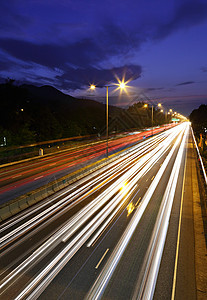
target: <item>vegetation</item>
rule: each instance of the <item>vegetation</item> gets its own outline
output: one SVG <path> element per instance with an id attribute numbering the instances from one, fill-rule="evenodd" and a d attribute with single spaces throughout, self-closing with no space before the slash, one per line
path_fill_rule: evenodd
<path id="1" fill-rule="evenodd" d="M 197 109 L 193 110 L 191 114 L 190 115 L 190 121 L 192 122 L 192 126 L 195 133 L 196 139 L 197 139 L 201 154 L 203 158 L 204 164 L 207 171 L 207 105 L 199 105 L 201 106 Z"/>
<path id="2" fill-rule="evenodd" d="M 7 146 L 17 146 L 40 142 L 50 140 L 66 138 L 77 136 L 92 135 L 105 135 L 105 105 L 94 100 L 82 99 L 78 99 L 64 94 L 58 90 L 50 86 L 45 86 L 39 87 L 28 85 L 16 86 L 13 80 L 9 80 L 4 84 L 0 84 L 1 113 L 0 118 L 0 135 L 1 139 L 0 144 L 3 144 L 3 138 L 6 137 Z M 144 102 L 139 102 L 134 104 L 127 109 L 123 109 L 112 106 L 109 106 L 109 132 L 111 133 L 131 130 L 132 129 L 138 129 L 151 126 L 151 107 L 147 108 L 143 108 Z M 154 126 L 165 122 L 163 114 L 154 109 Z"/>

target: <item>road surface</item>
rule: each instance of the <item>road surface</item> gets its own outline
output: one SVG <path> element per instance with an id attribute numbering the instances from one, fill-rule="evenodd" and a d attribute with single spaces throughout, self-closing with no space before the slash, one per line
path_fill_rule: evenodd
<path id="1" fill-rule="evenodd" d="M 175 127 L 159 134 L 128 149 L 115 161 L 98 171 L 70 186 L 61 193 L 53 196 L 23 212 L 17 217 L 4 222 L 0 227 L 1 233 L 0 247 L 2 252 L 1 261 L 1 299 L 79 299 L 153 299 L 171 299 L 176 256 L 177 237 L 183 190 L 183 182 L 186 170 L 186 150 L 188 146 L 189 129 L 190 125 L 186 122 Z M 196 282 L 192 282 L 192 286 L 184 288 L 194 291 Z"/>

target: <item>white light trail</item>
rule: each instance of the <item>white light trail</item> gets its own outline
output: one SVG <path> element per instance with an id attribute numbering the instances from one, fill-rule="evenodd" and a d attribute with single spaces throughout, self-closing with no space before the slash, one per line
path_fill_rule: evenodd
<path id="1" fill-rule="evenodd" d="M 101 272 L 94 284 L 87 295 L 87 299 L 100 299 L 113 273 L 131 238 L 145 210 L 164 172 L 170 160 L 180 141 L 184 130 L 184 126 L 181 126 L 182 130 L 173 147 L 170 151 L 150 186 L 142 200 L 139 209 L 137 209 L 120 240 L 112 253 L 108 261 Z"/>

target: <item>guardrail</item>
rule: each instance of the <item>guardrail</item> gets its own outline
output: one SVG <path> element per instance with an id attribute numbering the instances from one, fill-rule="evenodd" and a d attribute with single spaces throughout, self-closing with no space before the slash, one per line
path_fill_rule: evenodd
<path id="1" fill-rule="evenodd" d="M 203 162 L 202 157 L 201 157 L 199 149 L 195 138 L 194 133 L 191 127 L 192 134 L 196 148 L 200 163 L 201 168 L 203 173 L 204 181 L 205 179 L 205 183 L 207 186 L 207 177 Z"/>

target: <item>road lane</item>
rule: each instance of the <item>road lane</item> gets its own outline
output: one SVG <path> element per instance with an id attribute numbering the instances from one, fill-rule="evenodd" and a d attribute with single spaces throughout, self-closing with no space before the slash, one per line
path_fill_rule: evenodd
<path id="1" fill-rule="evenodd" d="M 76 212 L 70 209 L 62 220 L 60 215 L 53 225 L 56 229 L 51 229 L 50 233 L 45 229 L 46 233 L 42 231 L 36 233 L 36 240 L 32 238 L 32 244 L 37 243 L 35 249 L 30 245 L 30 251 L 19 258 L 13 258 L 14 264 L 10 264 L 8 269 L 6 263 L 1 283 L 5 285 L 4 297 L 8 297 L 12 298 L 17 291 L 16 289 L 23 290 L 22 294 L 18 294 L 20 298 L 26 293 L 31 292 L 32 297 L 39 295 L 55 276 L 59 273 L 42 295 L 42 297 L 50 295 L 54 293 L 62 293 L 63 289 L 57 289 L 57 283 L 61 278 L 65 278 L 65 291 L 63 297 L 74 291 L 74 299 L 79 292 L 82 293 L 79 289 L 75 290 L 72 285 L 83 284 L 80 280 L 84 276 L 82 272 L 90 265 L 96 262 L 93 268 L 95 271 L 86 270 L 93 277 L 88 279 L 84 283 L 84 292 L 86 294 L 99 273 L 103 268 L 109 255 L 117 247 L 117 243 L 129 223 L 145 201 L 146 195 L 146 190 L 150 194 L 148 187 L 155 184 L 156 180 L 156 174 L 160 169 L 164 168 L 164 160 L 171 150 L 175 141 L 175 136 L 176 128 L 172 132 L 169 144 L 166 142 L 171 133 L 164 133 L 166 139 L 163 143 L 159 141 L 156 147 L 152 151 L 140 156 L 132 158 L 132 152 L 130 156 L 128 168 L 123 167 L 123 172 L 113 181 L 100 190 L 100 194 L 95 194 L 80 206 L 76 205 Z M 167 183 L 178 148 L 175 147 L 174 158 L 167 165 L 167 173 L 161 178 Z M 25 261 L 33 255 L 33 262 L 30 261 L 24 268 L 24 272 L 20 271 L 11 279 L 11 275 L 20 264 L 25 264 Z M 25 244 L 18 244 L 19 250 L 15 251 L 15 240 L 12 245 L 13 250 L 9 252 L 9 245 L 6 253 L 8 260 L 12 252 L 18 252 L 25 248 Z M 81 268 L 78 260 L 77 264 L 80 268 L 73 272 L 70 267 L 75 265 L 74 261 L 82 255 L 85 260 L 82 261 Z M 150 218 L 154 218 L 152 222 L 149 222 L 152 230 L 157 215 L 152 211 Z M 149 203 L 153 203 L 152 208 L 155 204 L 159 210 L 159 201 L 152 201 L 153 197 L 148 197 L 151 199 Z M 64 273 L 68 267 L 71 271 L 71 277 L 65 277 Z M 96 236 L 91 245 L 87 247 L 85 242 L 89 243 L 89 238 Z M 10 283 L 5 283 L 5 273 L 10 279 Z M 143 233 L 142 238 L 150 237 L 150 234 L 147 230 L 147 234 Z M 28 274 L 31 282 L 24 289 L 23 287 L 28 281 Z M 42 247 L 44 243 L 52 243 L 46 248 Z M 129 212 L 129 204 L 133 204 L 130 215 Z M 34 254 L 36 250 L 38 254 L 38 263 Z M 158 184 L 162 186 L 162 194 L 164 194 L 163 186 L 158 179 Z M 96 209 L 92 212 L 91 202 Z M 38 235 L 43 239 L 38 243 Z M 47 272 L 43 265 L 43 261 L 47 267 Z M 76 224 L 78 220 L 82 220 L 80 224 Z M 60 271 L 66 263 L 67 267 Z M 70 224 L 66 222 L 69 216 Z M 16 288 L 11 289 L 9 284 Z M 105 226 L 100 230 L 104 223 L 106 222 Z M 18 282 L 19 279 L 21 283 L 21 288 Z M 31 264 L 37 263 L 35 267 Z M 40 252 L 41 246 L 43 255 Z M 145 141 L 146 146 L 149 141 Z M 12 281 L 16 277 L 17 281 Z M 49 228 L 52 225 L 47 224 Z M 30 277 L 32 273 L 34 277 Z M 161 196 L 159 193 L 159 200 Z"/>
<path id="2" fill-rule="evenodd" d="M 0 168 L 0 204 L 26 193 L 41 186 L 71 173 L 78 169 L 105 157 L 105 147 L 106 149 L 105 141 L 97 141 L 84 145 L 66 150 L 48 156 L 38 157 L 38 159 L 19 163 L 9 166 Z M 109 155 L 113 154 L 118 151 L 122 150 L 133 145 L 141 140 L 145 137 L 150 136 L 150 130 L 145 132 L 140 132 L 109 140 Z M 168 127 L 162 127 L 154 129 L 154 135 L 173 126 L 169 125 Z"/>

